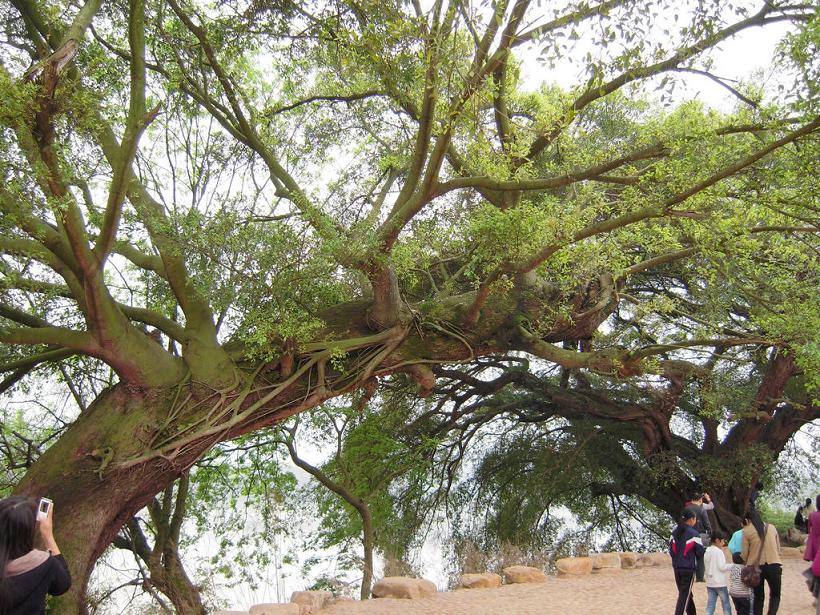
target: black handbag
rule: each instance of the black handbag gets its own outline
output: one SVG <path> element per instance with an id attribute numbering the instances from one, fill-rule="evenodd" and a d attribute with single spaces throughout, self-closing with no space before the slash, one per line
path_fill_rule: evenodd
<path id="1" fill-rule="evenodd" d="M 755 588 L 759 586 L 761 582 L 761 570 L 758 564 L 744 566 L 741 570 L 741 580 L 743 584 L 750 588 Z M 759 563 L 765 541 L 765 540 L 768 529 L 768 523 L 764 530 L 764 534 L 761 540 L 760 546 L 756 560 Z"/>

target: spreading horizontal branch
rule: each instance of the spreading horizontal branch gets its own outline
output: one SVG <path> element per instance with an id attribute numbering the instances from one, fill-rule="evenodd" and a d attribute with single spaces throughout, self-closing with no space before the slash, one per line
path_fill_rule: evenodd
<path id="1" fill-rule="evenodd" d="M 46 327 L 50 326 L 50 323 L 38 317 L 3 303 L 0 303 L 0 317 L 2 317 L 17 323 L 30 327 Z"/>
<path id="2" fill-rule="evenodd" d="M 467 188 L 477 188 L 498 191 L 524 191 L 553 189 L 566 186 L 581 181 L 599 179 L 606 182 L 625 183 L 634 183 L 633 178 L 624 178 L 619 182 L 620 178 L 603 175 L 629 163 L 665 156 L 669 150 L 662 145 L 659 144 L 643 148 L 625 156 L 582 169 L 561 175 L 547 178 L 512 180 L 501 180 L 486 176 L 460 177 L 438 184 L 432 196 L 439 196 L 453 190 Z"/>
<path id="3" fill-rule="evenodd" d="M 652 258 L 647 259 L 629 267 L 624 270 L 623 277 L 627 277 L 644 271 L 652 269 L 658 266 L 686 258 L 693 255 L 698 252 L 698 248 L 692 247 L 666 253 Z"/>
<path id="4" fill-rule="evenodd" d="M 645 361 L 649 358 L 677 350 L 702 347 L 707 348 L 749 345 L 750 346 L 771 346 L 776 344 L 771 340 L 753 337 L 745 338 L 727 338 L 688 340 L 666 344 L 657 344 L 634 350 L 623 348 L 612 348 L 586 352 L 566 349 L 543 341 L 520 325 L 517 330 L 525 344 L 524 349 L 538 357 L 555 363 L 567 369 L 584 369 L 626 377 L 647 373 L 665 373 L 669 370 L 679 373 L 683 364 L 679 359 L 668 365 L 664 361 L 656 362 Z M 692 365 L 691 370 L 696 370 L 698 366 Z"/>
<path id="5" fill-rule="evenodd" d="M 267 110 L 262 114 L 265 116 L 271 116 L 283 113 L 299 108 L 299 107 L 317 102 L 340 102 L 347 103 L 385 95 L 385 93 L 379 90 L 370 90 L 355 94 L 343 95 L 339 94 L 335 95 L 314 95 L 287 105 L 280 106 L 273 109 Z"/>
<path id="6" fill-rule="evenodd" d="M 17 345 L 45 345 L 62 347 L 90 354 L 95 351 L 99 351 L 99 347 L 90 334 L 65 328 L 52 326 L 44 327 L 18 328 L 0 327 L 0 342 Z"/>
<path id="7" fill-rule="evenodd" d="M 536 138 L 526 155 L 521 159 L 520 164 L 534 159 L 559 136 L 578 114 L 582 110 L 595 101 L 606 96 L 632 82 L 648 78 L 677 68 L 687 60 L 747 29 L 784 21 L 794 21 L 799 19 L 800 15 L 783 14 L 771 15 L 778 8 L 767 2 L 758 13 L 748 18 L 730 25 L 723 29 L 713 33 L 690 45 L 679 49 L 666 59 L 647 66 L 633 68 L 604 83 L 592 82 L 585 92 L 574 101 L 563 118 L 552 129 Z"/>
<path id="8" fill-rule="evenodd" d="M 25 370 L 26 373 L 38 365 L 47 362 L 56 362 L 77 354 L 76 350 L 68 348 L 56 348 L 26 357 L 2 363 L 0 363 L 0 373 L 19 370 Z"/>
<path id="9" fill-rule="evenodd" d="M 568 25 L 580 23 L 588 18 L 600 15 L 605 15 L 619 6 L 627 4 L 629 0 L 608 0 L 599 4 L 592 6 L 584 2 L 580 9 L 571 13 L 568 13 L 545 24 L 531 28 L 531 29 L 522 33 L 513 44 L 513 48 L 540 38 L 551 32 L 559 29 Z"/>

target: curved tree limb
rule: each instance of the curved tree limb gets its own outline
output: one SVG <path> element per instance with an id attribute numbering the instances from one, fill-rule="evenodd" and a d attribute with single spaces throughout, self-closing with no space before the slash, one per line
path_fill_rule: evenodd
<path id="1" fill-rule="evenodd" d="M 627 71 L 603 84 L 591 83 L 587 90 L 572 103 L 564 119 L 548 132 L 541 135 L 533 142 L 526 156 L 519 161 L 519 165 L 529 160 L 533 160 L 561 134 L 581 110 L 593 102 L 609 94 L 634 81 L 647 78 L 679 67 L 681 63 L 726 40 L 747 29 L 784 21 L 792 21 L 800 17 L 788 14 L 770 15 L 778 9 L 772 4 L 766 2 L 757 14 L 719 30 L 686 47 L 681 48 L 665 60 Z"/>

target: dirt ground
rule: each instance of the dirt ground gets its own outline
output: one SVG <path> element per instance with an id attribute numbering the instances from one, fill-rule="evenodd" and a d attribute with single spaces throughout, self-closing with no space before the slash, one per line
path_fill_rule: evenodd
<path id="1" fill-rule="evenodd" d="M 502 586 L 496 589 L 481 589 L 441 592 L 430 598 L 415 600 L 378 599 L 363 602 L 341 603 L 321 611 L 321 615 L 595 615 L 602 614 L 625 615 L 646 615 L 671 614 L 674 610 L 676 591 L 671 567 L 663 566 L 624 571 L 620 570 L 583 577 L 549 577 L 546 583 Z M 778 615 L 815 615 L 815 609 L 801 573 L 809 565 L 799 560 L 784 560 L 781 605 Z M 706 614 L 706 589 L 704 584 L 695 584 L 695 599 L 699 615 Z M 723 614 L 719 602 L 716 614 Z"/>

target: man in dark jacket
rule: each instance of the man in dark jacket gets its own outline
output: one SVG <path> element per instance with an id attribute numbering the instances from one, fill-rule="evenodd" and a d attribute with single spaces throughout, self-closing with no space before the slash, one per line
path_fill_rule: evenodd
<path id="1" fill-rule="evenodd" d="M 709 536 L 711 535 L 712 529 L 708 514 L 708 510 L 714 509 L 714 505 L 707 493 L 698 492 L 693 494 L 691 499 L 685 503 L 685 507 L 692 510 L 696 516 L 696 521 L 694 528 L 699 532 L 704 549 L 709 545 Z M 704 569 L 703 562 L 701 559 L 698 564 L 696 579 L 697 582 L 704 582 Z"/>
<path id="2" fill-rule="evenodd" d="M 677 526 L 672 534 L 669 550 L 672 560 L 675 579 L 678 590 L 678 597 L 675 610 L 675 615 L 681 615 L 685 612 L 689 615 L 697 615 L 696 607 L 692 595 L 692 589 L 699 561 L 702 562 L 705 551 L 699 533 L 695 528 L 697 516 L 692 508 L 687 507 L 682 512 Z"/>

